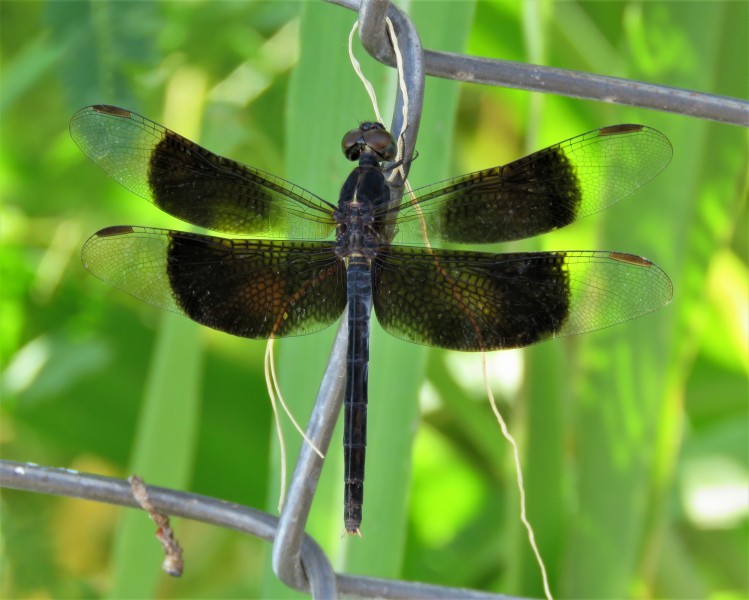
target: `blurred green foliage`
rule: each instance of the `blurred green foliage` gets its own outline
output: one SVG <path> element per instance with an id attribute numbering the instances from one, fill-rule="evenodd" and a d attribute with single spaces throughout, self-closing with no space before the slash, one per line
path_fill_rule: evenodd
<path id="1" fill-rule="evenodd" d="M 3 457 L 124 477 L 136 470 L 152 484 L 167 485 L 271 510 L 278 492 L 277 448 L 262 369 L 264 342 L 234 339 L 160 312 L 100 283 L 83 270 L 77 254 L 86 236 L 109 224 L 185 227 L 120 187 L 84 158 L 67 135 L 67 120 L 81 106 L 104 102 L 135 110 L 219 152 L 289 179 L 334 201 L 349 165 L 338 154 L 340 135 L 372 110 L 347 61 L 346 39 L 354 14 L 327 4 L 287 2 L 1 2 L 0 147 L 0 366 L 2 370 L 0 442 Z M 412 181 L 416 186 L 500 163 L 599 126 L 631 121 L 657 127 L 675 146 L 672 166 L 630 199 L 557 233 L 510 245 L 512 249 L 613 249 L 645 255 L 659 264 L 674 280 L 674 302 L 662 311 L 608 330 L 490 357 L 501 408 L 521 446 L 529 513 L 556 597 L 744 598 L 749 594 L 747 495 L 749 476 L 748 388 L 747 135 L 741 128 L 639 109 L 430 79 Z M 374 331 L 364 539 L 342 539 L 340 444 L 334 441 L 308 526 L 338 567 L 350 571 L 540 597 L 540 578 L 519 521 L 513 461 L 482 392 L 480 358 L 409 345 Z M 413 2 L 409 9 L 426 47 L 590 71 L 745 98 L 749 95 L 748 4 L 736 2 Z M 2 490 L 2 597 L 274 597 L 290 594 L 270 575 L 267 544 L 208 526 L 179 521 L 178 534 L 186 552 L 187 574 L 178 581 L 162 576 L 151 525 L 142 514 L 82 501 Z M 333 334 L 279 341 L 278 369 L 287 398 L 302 421 L 311 408 Z M 390 71 L 364 58 L 365 73 L 379 86 L 381 104 L 393 96 Z M 287 433 L 292 457 L 299 439 Z"/>

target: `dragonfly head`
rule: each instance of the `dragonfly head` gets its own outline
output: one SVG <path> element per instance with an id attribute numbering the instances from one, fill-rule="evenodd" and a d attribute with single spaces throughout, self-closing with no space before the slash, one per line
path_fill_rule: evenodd
<path id="1" fill-rule="evenodd" d="M 382 124 L 375 122 L 364 122 L 357 128 L 349 131 L 342 139 L 342 149 L 347 159 L 354 161 L 358 160 L 363 153 L 372 153 L 377 156 L 378 161 L 389 161 L 394 159 L 396 155 L 396 148 L 395 143 L 390 133 L 386 130 Z"/>

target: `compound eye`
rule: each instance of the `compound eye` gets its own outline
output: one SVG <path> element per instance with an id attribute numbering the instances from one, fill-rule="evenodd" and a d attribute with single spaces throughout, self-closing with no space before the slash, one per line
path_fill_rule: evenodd
<path id="1" fill-rule="evenodd" d="M 361 152 L 359 141 L 362 137 L 363 133 L 361 129 L 357 128 L 349 131 L 344 136 L 341 143 L 342 150 L 347 159 L 352 160 L 358 160 L 360 156 Z"/>
<path id="2" fill-rule="evenodd" d="M 392 136 L 383 128 L 369 129 L 363 133 L 364 140 L 367 146 L 373 151 L 383 160 L 391 160 L 395 158 L 396 154 L 396 148 Z"/>

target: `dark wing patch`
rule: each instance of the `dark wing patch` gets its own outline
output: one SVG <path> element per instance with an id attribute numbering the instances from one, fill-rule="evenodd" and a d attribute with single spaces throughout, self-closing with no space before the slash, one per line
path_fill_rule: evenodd
<path id="1" fill-rule="evenodd" d="M 560 143 L 505 165 L 473 173 L 416 190 L 413 203 L 408 195 L 404 196 L 402 208 L 396 220 L 398 232 L 394 241 L 404 243 L 424 243 L 424 231 L 432 243 L 448 242 L 463 243 L 494 243 L 526 238 L 562 227 L 581 217 L 600 211 L 633 192 L 664 169 L 672 157 L 672 148 L 667 138 L 656 130 L 638 125 L 620 125 L 595 130 Z"/>
<path id="2" fill-rule="evenodd" d="M 280 178 L 215 154 L 177 134 L 135 113 L 115 107 L 98 105 L 85 108 L 74 115 L 70 124 L 71 135 L 83 152 L 119 183 L 173 216 L 199 226 L 228 233 L 277 238 L 311 239 L 327 237 L 335 226 L 331 211 L 335 208 L 320 198 Z"/>
<path id="3" fill-rule="evenodd" d="M 85 267 L 100 279 L 140 299 L 160 307 L 183 314 L 203 325 L 238 336 L 252 338 L 282 337 L 307 334 L 324 329 L 339 318 L 346 305 L 346 279 L 344 263 L 335 256 L 333 242 L 286 242 L 271 240 L 231 239 L 160 229 L 118 226 L 105 229 L 92 236 L 83 247 L 82 258 Z"/>
<path id="4" fill-rule="evenodd" d="M 582 333 L 607 327 L 650 312 L 668 303 L 672 294 L 671 282 L 662 270 L 645 259 L 621 253 L 601 252 L 552 252 L 496 254 L 427 249 L 404 246 L 382 248 L 373 263 L 373 296 L 377 319 L 386 331 L 395 336 L 412 342 L 463 351 L 493 350 L 525 346 L 551 338 Z"/>

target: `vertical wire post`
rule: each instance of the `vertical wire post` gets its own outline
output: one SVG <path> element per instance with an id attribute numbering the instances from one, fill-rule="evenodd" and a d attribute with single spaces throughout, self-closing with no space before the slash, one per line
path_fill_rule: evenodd
<path id="1" fill-rule="evenodd" d="M 385 17 L 390 18 L 403 58 L 403 73 L 398 75 L 404 79 L 408 93 L 405 98 L 399 85 L 397 92 L 391 129 L 395 138 L 403 141 L 404 168 L 407 169 L 416 142 L 423 100 L 424 86 L 423 54 L 420 39 L 411 22 L 403 12 L 390 5 L 387 0 L 364 0 L 361 6 L 361 33 L 363 44 L 371 36 L 387 36 Z M 309 589 L 306 571 L 313 565 L 307 565 L 302 558 L 302 545 L 305 539 L 305 528 L 322 467 L 323 461 L 308 444 L 302 444 L 289 488 L 287 501 L 282 511 L 272 553 L 272 563 L 275 574 L 285 584 L 298 589 Z M 343 395 L 347 341 L 346 313 L 344 313 L 310 419 L 306 434 L 322 451 L 326 452 L 341 408 Z M 398 181 L 391 190 L 391 202 L 400 202 L 403 181 Z M 335 597 L 335 589 L 327 591 L 319 597 Z M 404 105 L 408 116 L 407 124 L 403 117 Z"/>

